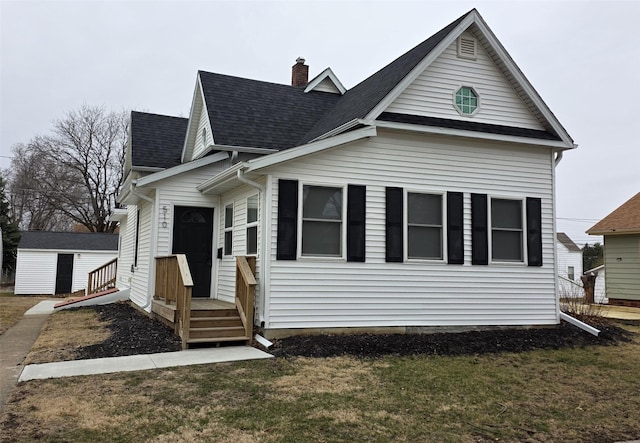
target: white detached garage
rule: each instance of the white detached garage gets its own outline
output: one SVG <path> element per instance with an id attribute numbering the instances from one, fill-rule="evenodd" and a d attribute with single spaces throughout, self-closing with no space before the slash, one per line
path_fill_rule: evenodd
<path id="1" fill-rule="evenodd" d="M 65 232 L 29 231 L 23 233 L 18 245 L 15 284 L 15 295 L 44 294 L 58 294 L 74 292 L 85 289 L 89 272 L 117 257 L 118 243 L 118 235 L 106 233 L 85 233 Z"/>

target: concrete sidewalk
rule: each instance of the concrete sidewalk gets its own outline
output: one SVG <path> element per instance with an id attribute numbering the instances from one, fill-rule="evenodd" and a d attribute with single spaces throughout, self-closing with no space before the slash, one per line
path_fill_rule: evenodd
<path id="1" fill-rule="evenodd" d="M 60 300 L 45 300 L 27 311 L 18 323 L 0 335 L 0 409 L 6 402 L 9 394 L 17 382 L 23 368 L 22 363 L 39 335 L 42 328 L 48 317 L 48 314 L 53 311 L 53 306 Z"/>
<path id="2" fill-rule="evenodd" d="M 231 347 L 207 348 L 173 352 L 130 356 L 69 361 L 29 365 L 25 366 L 19 378 L 20 382 L 29 380 L 101 374 L 144 370 L 215 363 L 272 358 L 274 356 L 250 346 L 235 346 Z"/>
<path id="3" fill-rule="evenodd" d="M 257 359 L 272 358 L 272 355 L 254 348 L 246 346 L 211 348 L 154 354 L 49 363 L 23 366 L 23 362 L 39 335 L 42 328 L 48 317 L 54 310 L 54 306 L 60 300 L 45 300 L 28 310 L 18 323 L 0 335 L 0 407 L 4 406 L 12 390 L 18 381 L 120 372 L 214 363 Z"/>

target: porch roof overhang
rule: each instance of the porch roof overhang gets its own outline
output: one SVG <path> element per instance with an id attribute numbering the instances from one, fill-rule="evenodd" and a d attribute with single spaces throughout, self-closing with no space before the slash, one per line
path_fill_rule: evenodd
<path id="1" fill-rule="evenodd" d="M 223 193 L 236 187 L 243 183 L 238 177 L 239 170 L 241 175 L 246 175 L 246 178 L 251 180 L 263 174 L 262 169 L 309 155 L 344 144 L 365 138 L 377 136 L 376 128 L 372 126 L 362 128 L 343 133 L 330 138 L 317 141 L 254 159 L 244 162 L 240 162 L 199 185 L 197 188 L 201 193 L 213 193 L 218 194 Z"/>
<path id="2" fill-rule="evenodd" d="M 126 219 L 128 215 L 128 211 L 125 209 L 121 208 L 118 208 L 114 209 L 110 216 L 110 221 L 116 221 L 121 222 L 121 221 Z"/>
<path id="3" fill-rule="evenodd" d="M 169 168 L 153 174 L 148 175 L 137 180 L 136 187 L 144 187 L 164 179 L 205 166 L 230 158 L 228 152 L 219 152 L 214 154 Z"/>

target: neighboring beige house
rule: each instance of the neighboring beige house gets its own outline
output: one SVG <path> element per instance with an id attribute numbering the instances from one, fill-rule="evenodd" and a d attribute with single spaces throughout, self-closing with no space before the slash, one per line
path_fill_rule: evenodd
<path id="1" fill-rule="evenodd" d="M 133 112 L 120 201 L 127 208 L 116 215 L 121 222 L 117 285 L 130 287 L 132 303 L 160 315 L 175 306 L 153 296 L 163 281 L 162 255 L 185 254 L 193 281 L 194 303 L 239 306 L 238 263 L 255 260 L 255 323 L 267 337 L 341 330 L 351 332 L 381 328 L 402 332 L 434 327 L 522 326 L 559 324 L 561 318 L 558 304 L 554 194 L 557 167 L 563 152 L 577 146 L 475 8 L 347 91 L 329 67 L 309 80 L 309 68 L 301 58 L 292 66 L 292 84 L 280 84 L 200 71 L 196 75 L 192 105 L 188 119 Z M 176 321 L 173 311 L 166 318 Z"/>
<path id="2" fill-rule="evenodd" d="M 585 232 L 591 235 L 604 235 L 604 253 L 606 272 L 605 289 L 609 304 L 624 306 L 640 307 L 640 193 L 638 193 Z"/>
<path id="3" fill-rule="evenodd" d="M 581 278 L 583 266 L 582 261 L 582 251 L 565 232 L 558 232 L 556 235 L 557 240 L 556 244 L 558 277 L 558 281 L 560 297 L 583 297 Z"/>

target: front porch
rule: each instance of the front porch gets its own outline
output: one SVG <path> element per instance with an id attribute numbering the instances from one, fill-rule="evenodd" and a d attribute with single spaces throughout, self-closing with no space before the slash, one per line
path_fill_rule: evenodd
<path id="1" fill-rule="evenodd" d="M 191 303 L 191 309 L 188 344 L 203 343 L 214 343 L 240 341 L 249 342 L 252 338 L 246 335 L 244 326 L 235 304 L 213 299 L 200 299 L 192 298 Z M 176 304 L 158 298 L 152 301 L 152 314 L 169 326 L 173 328 L 177 335 L 181 335 L 178 329 L 180 314 Z"/>
<path id="2" fill-rule="evenodd" d="M 181 337 L 183 349 L 187 349 L 192 344 L 208 344 L 243 341 L 248 344 L 252 342 L 253 330 L 256 257 L 247 257 L 241 256 L 236 258 L 236 279 L 235 304 L 208 298 L 192 298 L 192 290 L 194 285 L 185 254 L 155 258 L 156 270 L 155 294 L 152 303 L 152 314 L 172 328 Z"/>

